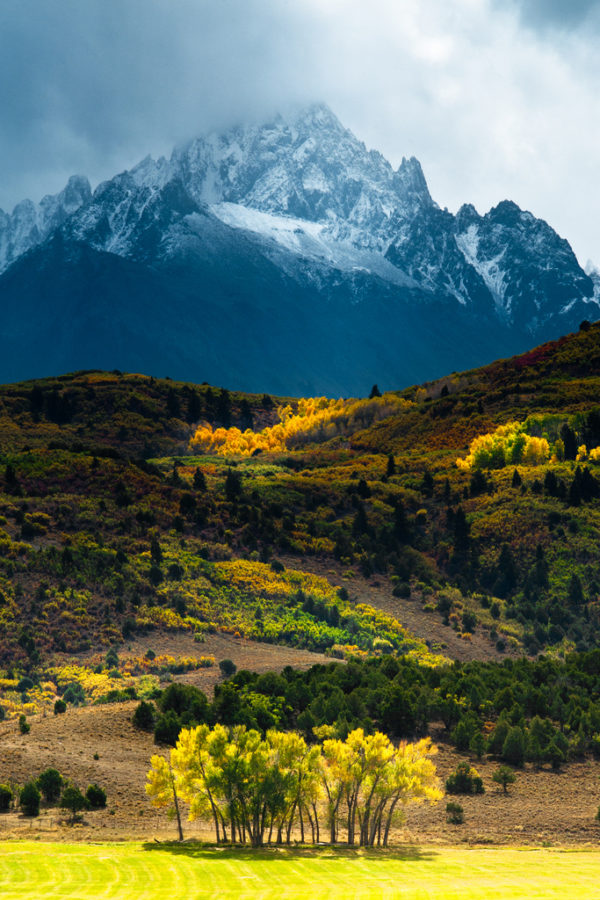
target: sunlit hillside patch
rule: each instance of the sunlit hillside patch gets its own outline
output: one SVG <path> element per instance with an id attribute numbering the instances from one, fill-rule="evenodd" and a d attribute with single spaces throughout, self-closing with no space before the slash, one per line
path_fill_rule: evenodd
<path id="1" fill-rule="evenodd" d="M 250 456 L 258 451 L 273 453 L 294 449 L 313 443 L 321 443 L 340 437 L 346 437 L 379 421 L 410 407 L 412 402 L 394 395 L 387 395 L 366 400 L 331 400 L 324 397 L 300 399 L 294 406 L 289 404 L 278 408 L 279 422 L 260 431 L 249 429 L 243 431 L 238 428 L 214 428 L 209 424 L 200 425 L 191 440 L 190 447 L 192 451 L 216 452 L 224 456 Z"/>
<path id="2" fill-rule="evenodd" d="M 177 558 L 185 575 L 180 580 L 164 582 L 157 587 L 158 604 L 140 606 L 136 614 L 137 628 L 162 628 L 168 630 L 184 630 L 200 634 L 210 631 L 219 631 L 247 638 L 329 653 L 332 647 L 356 645 L 360 650 L 377 655 L 384 651 L 375 643 L 378 639 L 388 642 L 390 651 L 430 660 L 442 659 L 431 653 L 424 641 L 417 639 L 394 618 L 366 604 L 355 604 L 345 592 L 335 588 L 323 577 L 250 560 L 236 559 L 212 562 L 200 559 L 189 553 L 180 553 L 174 545 L 165 550 L 165 564 Z"/>
<path id="3" fill-rule="evenodd" d="M 108 656 L 97 653 L 84 662 L 73 659 L 42 667 L 35 680 L 25 677 L 0 677 L 0 704 L 7 719 L 23 714 L 28 715 L 51 713 L 56 702 L 64 697 L 67 704 L 105 703 L 135 698 L 141 699 L 155 695 L 163 679 L 215 666 L 215 657 L 206 655 L 192 656 L 173 656 L 169 654 L 153 654 L 142 657 L 127 656 L 122 658 Z"/>
<path id="4" fill-rule="evenodd" d="M 581 462 L 588 460 L 597 465 L 600 461 L 600 447 L 588 445 L 582 442 L 587 434 L 598 439 L 597 411 L 592 409 L 588 414 L 582 413 L 567 417 L 555 414 L 531 415 L 524 422 L 512 421 L 499 426 L 492 432 L 479 435 L 471 441 L 468 456 L 456 459 L 457 468 L 467 471 L 479 469 L 500 469 L 506 466 L 540 466 L 548 462 L 559 463 L 566 459 Z"/>

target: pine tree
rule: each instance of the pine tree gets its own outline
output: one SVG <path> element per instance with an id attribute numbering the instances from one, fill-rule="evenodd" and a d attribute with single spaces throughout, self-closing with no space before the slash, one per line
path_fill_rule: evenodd
<path id="1" fill-rule="evenodd" d="M 579 576 L 575 573 L 573 573 L 570 580 L 568 590 L 568 597 L 571 607 L 576 609 L 580 607 L 585 603 L 585 599 L 582 584 Z"/>

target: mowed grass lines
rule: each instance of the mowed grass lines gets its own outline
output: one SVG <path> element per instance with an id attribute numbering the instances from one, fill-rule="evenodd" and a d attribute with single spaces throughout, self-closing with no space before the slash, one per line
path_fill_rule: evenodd
<path id="1" fill-rule="evenodd" d="M 187 845 L 153 844 L 70 844 L 27 842 L 0 843 L 0 897 L 4 900 L 27 898 L 86 900 L 121 898 L 128 900 L 177 900 L 210 897 L 260 900 L 270 898 L 398 897 L 419 900 L 484 900 L 503 900 L 600 896 L 600 851 L 566 851 L 554 850 L 410 848 L 405 851 L 363 854 L 356 851 L 288 851 L 268 850 L 252 852 Z"/>

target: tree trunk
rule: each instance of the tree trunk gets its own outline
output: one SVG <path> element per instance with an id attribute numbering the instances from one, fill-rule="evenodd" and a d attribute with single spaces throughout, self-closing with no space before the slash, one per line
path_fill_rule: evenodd
<path id="1" fill-rule="evenodd" d="M 373 812 L 371 824 L 369 832 L 369 846 L 374 846 L 376 836 L 378 831 L 380 834 L 382 817 L 387 800 L 383 798 L 377 805 Z"/>
<path id="2" fill-rule="evenodd" d="M 358 792 L 357 790 L 347 797 L 348 808 L 347 831 L 347 841 L 350 846 L 354 846 L 355 836 L 355 828 L 356 814 L 358 799 Z"/>
<path id="3" fill-rule="evenodd" d="M 306 810 L 307 816 L 308 817 L 311 829 L 312 844 L 314 845 L 315 843 L 315 828 L 313 818 L 310 812 L 310 810 L 307 806 Z"/>
<path id="4" fill-rule="evenodd" d="M 320 828 L 316 805 L 314 802 L 312 805 L 314 815 L 316 830 L 316 837 L 317 845 L 320 841 Z"/>
<path id="5" fill-rule="evenodd" d="M 169 763 L 169 770 L 172 788 L 174 804 L 176 815 L 179 836 L 179 840 L 181 843 L 184 839 L 182 828 L 178 797 L 175 785 L 175 781 L 170 762 Z M 75 818 L 75 813 L 73 816 L 73 822 Z"/>
<path id="6" fill-rule="evenodd" d="M 288 823 L 286 838 L 286 843 L 290 845 L 291 837 L 291 833 L 295 812 L 297 803 L 296 799 L 293 804 Z"/>
<path id="7" fill-rule="evenodd" d="M 226 844 L 227 840 L 227 833 L 225 820 L 220 810 L 217 810 L 221 821 L 221 827 L 223 835 L 223 840 Z"/>
<path id="8" fill-rule="evenodd" d="M 388 846 L 388 841 L 389 833 L 391 825 L 393 813 L 397 804 L 399 800 L 399 796 L 396 796 L 392 801 L 388 815 L 385 828 L 384 835 L 383 846 L 386 847 Z"/>

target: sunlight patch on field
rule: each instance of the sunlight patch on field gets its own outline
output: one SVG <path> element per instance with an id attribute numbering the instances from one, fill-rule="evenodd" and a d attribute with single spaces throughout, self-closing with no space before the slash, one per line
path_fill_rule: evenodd
<path id="1" fill-rule="evenodd" d="M 410 848 L 400 852 L 363 854 L 352 851 L 235 851 L 190 845 L 148 844 L 44 844 L 36 842 L 0 843 L 0 895 L 3 900 L 30 898 L 82 900 L 167 900 L 209 897 L 270 900 L 378 897 L 408 900 L 519 900 L 535 897 L 551 899 L 577 896 L 595 897 L 600 875 L 600 851 L 581 851 L 496 849 Z"/>

